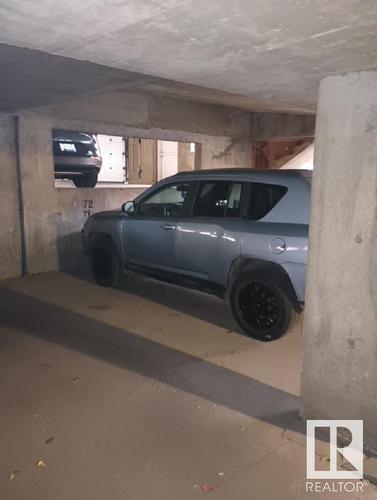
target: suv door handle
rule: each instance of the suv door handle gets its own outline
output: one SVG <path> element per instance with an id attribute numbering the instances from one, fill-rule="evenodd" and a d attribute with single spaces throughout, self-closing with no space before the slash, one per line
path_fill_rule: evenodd
<path id="1" fill-rule="evenodd" d="M 161 225 L 160 227 L 165 230 L 172 230 L 176 228 L 177 227 L 173 224 L 163 224 L 165 225 Z"/>

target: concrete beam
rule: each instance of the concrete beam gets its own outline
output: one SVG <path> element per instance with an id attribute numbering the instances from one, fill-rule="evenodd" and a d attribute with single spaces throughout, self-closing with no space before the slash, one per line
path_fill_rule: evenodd
<path id="1" fill-rule="evenodd" d="M 252 113 L 251 118 L 251 141 L 253 142 L 271 140 L 278 140 L 290 138 L 301 138 L 314 137 L 315 131 L 315 115 L 286 114 L 282 113 Z"/>
<path id="2" fill-rule="evenodd" d="M 35 108 L 28 111 L 36 114 L 51 117 L 58 120 L 66 119 L 71 121 L 78 120 L 81 124 L 81 129 L 87 129 L 94 124 L 98 127 L 104 125 L 116 127 L 125 127 L 129 129 L 136 129 L 132 133 L 137 135 L 137 129 L 142 129 L 143 137 L 172 139 L 172 135 L 169 131 L 173 132 L 175 140 L 186 140 L 179 137 L 186 137 L 190 134 L 193 137 L 203 134 L 212 136 L 235 137 L 249 141 L 250 133 L 250 113 L 230 107 L 201 103 L 166 97 L 144 92 L 117 90 L 119 91 L 105 92 L 83 98 L 70 100 L 60 104 Z"/>

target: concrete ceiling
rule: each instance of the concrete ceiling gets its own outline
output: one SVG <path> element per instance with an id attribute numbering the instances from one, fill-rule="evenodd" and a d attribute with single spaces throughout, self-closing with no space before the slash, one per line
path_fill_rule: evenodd
<path id="1" fill-rule="evenodd" d="M 319 81 L 329 74 L 377 68 L 377 6 L 375 0 L 224 0 L 130 0 L 126 1 L 70 0 L 15 0 L 0 3 L 0 43 L 40 50 L 47 53 L 99 64 L 127 72 L 123 74 L 103 67 L 98 82 L 92 79 L 91 90 L 106 86 L 104 80 L 109 79 L 109 86 L 135 85 L 145 90 L 211 102 L 219 102 L 249 109 L 312 112 L 315 106 Z M 88 65 L 81 68 L 82 83 L 85 79 L 85 71 L 91 71 Z M 37 67 L 33 79 L 46 73 Z M 65 59 L 57 58 L 56 66 L 67 64 Z M 66 75 L 74 85 L 75 75 Z M 50 75 L 50 85 L 57 79 Z"/>

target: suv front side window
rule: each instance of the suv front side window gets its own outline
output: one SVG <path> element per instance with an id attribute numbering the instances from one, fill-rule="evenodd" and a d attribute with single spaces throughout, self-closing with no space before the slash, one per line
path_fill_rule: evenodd
<path id="1" fill-rule="evenodd" d="M 180 183 L 178 184 L 172 184 L 162 187 L 158 191 L 153 193 L 139 204 L 138 211 L 138 216 L 151 217 L 179 217 L 181 214 L 188 190 L 188 183 Z"/>
<path id="2" fill-rule="evenodd" d="M 226 181 L 207 181 L 201 183 L 198 196 L 194 208 L 194 216 L 215 217 L 240 217 L 240 204 L 242 188 L 242 183 Z"/>

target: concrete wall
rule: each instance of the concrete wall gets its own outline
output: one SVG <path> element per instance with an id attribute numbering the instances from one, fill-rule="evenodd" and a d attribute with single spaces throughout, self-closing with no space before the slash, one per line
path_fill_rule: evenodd
<path id="1" fill-rule="evenodd" d="M 67 188 L 55 189 L 51 133 L 53 128 L 90 131 L 104 134 L 172 140 L 197 143 L 203 168 L 250 165 L 250 113 L 217 106 L 203 105 L 149 95 L 126 92 L 112 92 L 62 104 L 29 110 L 19 114 L 19 143 L 22 189 L 24 199 L 27 267 L 30 274 L 72 266 L 80 262 L 83 258 L 79 233 L 89 213 L 118 207 L 125 201 L 133 198 L 144 189 L 135 187 L 85 189 Z M 0 247 L 1 257 L 0 278 L 20 275 L 20 240 L 18 220 L 16 162 L 13 121 L 9 116 L 0 120 L 0 153 L 3 165 L 0 172 L 1 212 Z M 9 225 L 8 213 L 11 218 Z"/>
<path id="2" fill-rule="evenodd" d="M 26 114 L 20 117 L 19 140 L 25 215 L 25 233 L 28 273 L 35 273 L 69 267 L 81 262 L 83 257 L 79 233 L 87 217 L 94 212 L 110 209 L 117 208 L 125 201 L 132 199 L 144 189 L 142 188 L 108 188 L 88 189 L 66 188 L 55 189 L 51 134 L 52 122 L 45 117 L 34 114 Z"/>
<path id="3" fill-rule="evenodd" d="M 250 128 L 250 113 L 220 106 L 189 102 L 178 99 L 160 97 L 155 95 L 121 91 L 115 91 L 57 105 L 41 108 L 35 111 L 40 116 L 44 116 L 53 126 L 81 130 L 133 137 L 140 137 L 183 142 L 193 142 L 201 144 L 201 168 L 216 168 L 234 166 L 251 167 Z"/>
<path id="4" fill-rule="evenodd" d="M 15 134 L 15 122 L 14 117 L 6 115 L 0 114 L 0 277 L 4 279 L 17 276 L 21 273 L 21 246 L 19 216 L 16 157 Z"/>
<path id="5" fill-rule="evenodd" d="M 308 137 L 314 137 L 315 131 L 315 115 L 276 113 L 251 113 L 251 141 L 278 140 Z"/>
<path id="6" fill-rule="evenodd" d="M 56 232 L 56 239 L 57 243 L 56 247 L 59 269 L 65 269 L 73 267 L 82 262 L 84 257 L 82 249 L 81 230 L 88 216 L 96 212 L 118 208 L 126 201 L 134 199 L 144 189 L 138 188 L 84 189 L 68 189 L 62 188 L 55 190 L 55 211 L 49 215 L 49 224 L 53 226 Z M 34 266 L 41 270 L 41 263 L 37 255 L 33 259 Z"/>

